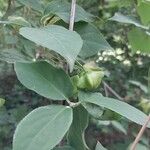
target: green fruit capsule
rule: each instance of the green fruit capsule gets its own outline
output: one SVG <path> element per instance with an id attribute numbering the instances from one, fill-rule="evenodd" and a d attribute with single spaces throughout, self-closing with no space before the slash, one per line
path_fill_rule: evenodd
<path id="1" fill-rule="evenodd" d="M 104 76 L 104 72 L 101 70 L 99 69 L 101 68 L 85 68 L 85 71 L 81 72 L 81 73 L 78 80 L 77 86 L 79 89 L 88 90 L 93 90 L 97 88 L 98 88 L 99 84 L 100 86 L 101 81 Z"/>
<path id="2" fill-rule="evenodd" d="M 78 75 L 74 75 L 76 76 L 71 77 L 71 79 L 73 87 L 73 93 L 75 96 L 78 92 L 77 85 L 79 78 L 79 76 Z"/>

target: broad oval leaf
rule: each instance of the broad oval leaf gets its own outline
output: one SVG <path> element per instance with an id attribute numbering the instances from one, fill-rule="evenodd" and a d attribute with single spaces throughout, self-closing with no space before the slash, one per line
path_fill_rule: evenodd
<path id="1" fill-rule="evenodd" d="M 69 77 L 62 69 L 56 68 L 47 62 L 43 61 L 39 61 L 41 62 L 27 63 L 16 63 L 15 65 L 15 69 L 17 76 L 21 83 L 29 89 L 30 89 L 45 97 L 49 98 L 53 100 L 63 100 L 67 99 L 72 96 L 73 88 L 72 84 Z"/>
<path id="2" fill-rule="evenodd" d="M 17 128 L 14 135 L 13 142 L 13 150 L 49 150 L 55 147 L 62 139 L 66 133 L 70 126 L 72 122 L 72 109 L 69 107 L 53 105 L 49 106 L 46 106 L 38 108 L 34 110 L 21 121 L 17 127 Z"/>
<path id="3" fill-rule="evenodd" d="M 120 13 L 115 13 L 115 15 L 111 18 L 108 20 L 116 21 L 121 23 L 132 24 L 138 27 L 145 29 L 149 29 L 149 27 L 142 25 L 137 19 L 132 16 L 126 16 Z"/>
<path id="4" fill-rule="evenodd" d="M 83 45 L 82 49 L 79 54 L 82 58 L 87 58 L 97 54 L 99 51 L 106 50 L 113 50 L 113 49 L 108 43 L 105 39 L 103 35 L 101 33 L 94 25 L 86 23 L 78 23 L 75 27 L 75 31 L 80 34 L 80 35 L 83 40 Z"/>
<path id="5" fill-rule="evenodd" d="M 31 28 L 25 27 L 20 29 L 20 34 L 26 38 L 36 43 L 37 44 L 47 48 L 56 52 L 63 56 L 68 62 L 70 66 L 70 70 L 73 70 L 73 66 L 77 56 L 79 53 L 82 47 L 83 42 L 80 36 L 76 32 L 67 30 L 63 27 L 56 25 L 51 25 L 46 27 L 40 28 Z"/>
<path id="6" fill-rule="evenodd" d="M 53 0 L 53 1 L 49 3 L 50 4 L 46 7 L 45 11 L 45 15 L 52 14 L 56 15 L 61 18 L 64 22 L 69 23 L 70 17 L 71 3 L 69 3 L 65 0 L 61 1 L 63 0 Z M 91 22 L 94 21 L 95 16 L 94 16 L 91 14 L 87 12 L 81 7 L 78 4 L 76 7 L 76 11 L 75 22 L 83 21 L 87 22 Z"/>
<path id="7" fill-rule="evenodd" d="M 79 95 L 79 99 L 80 101 L 92 103 L 100 106 L 111 110 L 118 113 L 119 114 L 128 119 L 138 124 L 143 125 L 145 122 L 148 116 L 141 111 L 126 103 L 112 98 L 104 97 L 99 93 L 90 93 L 80 92 Z M 150 124 L 148 126 L 150 129 Z"/>
<path id="8" fill-rule="evenodd" d="M 87 111 L 86 111 L 82 105 L 78 105 L 80 106 L 74 108 L 73 111 L 73 121 L 71 126 L 68 132 L 68 141 L 69 145 L 70 145 L 76 150 L 86 150 L 86 148 L 88 149 L 85 141 L 84 132 L 88 124 L 88 119 L 89 119 Z"/>

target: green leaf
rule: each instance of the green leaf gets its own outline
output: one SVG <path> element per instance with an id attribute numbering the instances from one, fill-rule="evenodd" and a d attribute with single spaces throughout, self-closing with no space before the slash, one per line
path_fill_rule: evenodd
<path id="1" fill-rule="evenodd" d="M 45 10 L 45 14 L 44 12 L 45 15 L 53 14 L 59 16 L 64 22 L 69 23 L 70 16 L 71 4 L 64 0 L 53 0 L 53 1 L 49 3 L 49 4 Z M 81 7 L 77 5 L 76 7 L 76 11 L 75 22 L 83 21 L 87 22 L 91 22 L 94 21 L 94 16 L 87 12 Z"/>
<path id="2" fill-rule="evenodd" d="M 63 100 L 68 99 L 71 95 L 72 97 L 73 87 L 71 81 L 69 77 L 62 69 L 56 68 L 47 62 L 41 61 L 40 62 L 36 62 L 28 64 L 26 63 L 16 63 L 15 65 L 15 69 L 17 76 L 21 83 L 29 89 L 30 89 L 45 97 L 49 98 L 53 100 Z"/>
<path id="3" fill-rule="evenodd" d="M 86 110 L 87 110 L 89 114 L 93 116 L 94 118 L 99 119 L 100 119 L 103 114 L 104 111 L 103 108 L 97 105 L 89 103 L 82 103 L 82 104 Z"/>
<path id="4" fill-rule="evenodd" d="M 33 111 L 22 120 L 17 127 L 17 128 L 14 135 L 13 142 L 13 150 L 49 150 L 55 147 L 62 139 L 66 133 L 70 126 L 72 122 L 72 110 L 70 107 L 60 106 L 50 105 L 52 106 L 46 106 L 38 108 Z"/>
<path id="5" fill-rule="evenodd" d="M 0 98 L 0 107 L 2 107 L 4 105 L 5 101 L 4 99 Z"/>
<path id="6" fill-rule="evenodd" d="M 141 82 L 132 80 L 127 81 L 131 84 L 132 84 L 140 88 L 143 92 L 148 93 L 148 89 L 147 86 L 143 85 Z"/>
<path id="7" fill-rule="evenodd" d="M 108 150 L 105 148 L 98 142 L 96 146 L 96 149 L 94 150 Z"/>
<path id="8" fill-rule="evenodd" d="M 30 57 L 24 53 L 19 50 L 13 49 L 3 49 L 5 50 L 0 50 L 0 60 L 5 61 L 9 63 L 22 62 L 26 63 L 33 62 L 33 58 Z"/>
<path id="9" fill-rule="evenodd" d="M 9 45 L 10 44 L 14 45 L 17 44 L 18 40 L 18 37 L 13 35 L 5 35 L 5 39 L 4 37 L 5 41 L 5 43 Z"/>
<path id="10" fill-rule="evenodd" d="M 107 8 L 113 9 L 111 7 L 121 8 L 124 7 L 125 8 L 126 7 L 127 8 L 132 6 L 134 2 L 131 0 L 110 0 L 106 2 L 108 2 L 107 6 L 108 4 Z"/>
<path id="11" fill-rule="evenodd" d="M 141 24 L 137 19 L 132 16 L 124 16 L 123 14 L 119 13 L 115 13 L 115 15 L 111 18 L 109 20 L 115 21 L 126 24 L 132 24 L 138 27 L 145 29 L 149 29 L 149 27 L 147 27 Z"/>
<path id="12" fill-rule="evenodd" d="M 73 113 L 73 121 L 68 133 L 68 139 L 69 145 L 70 145 L 76 150 L 86 150 L 87 145 L 86 144 L 84 137 L 84 132 L 88 124 L 88 114 L 86 110 L 84 109 L 82 105 L 78 105 L 80 106 L 74 108 Z"/>
<path id="13" fill-rule="evenodd" d="M 51 25 L 46 27 L 40 28 L 31 28 L 25 27 L 20 29 L 20 34 L 26 38 L 36 43 L 37 44 L 47 48 L 50 50 L 53 50 L 63 56 L 68 62 L 70 66 L 70 70 L 72 71 L 73 70 L 73 66 L 77 56 L 79 53 L 82 47 L 83 42 L 81 38 L 76 32 L 67 30 L 63 27 L 62 27 L 55 25 Z"/>
<path id="14" fill-rule="evenodd" d="M 148 116 L 141 111 L 126 103 L 112 98 L 103 97 L 100 93 L 90 93 L 80 92 L 79 95 L 79 100 L 82 102 L 87 102 L 95 104 L 100 106 L 111 110 L 118 113 L 119 114 L 128 119 L 138 124 L 142 125 L 144 124 L 146 119 Z M 148 127 L 150 128 L 150 124 Z"/>
<path id="15" fill-rule="evenodd" d="M 17 45 L 19 49 L 22 49 L 23 46 L 23 52 L 32 58 L 34 59 L 32 60 L 36 60 L 36 55 L 37 51 L 36 48 L 36 44 L 30 41 L 25 39 L 26 38 L 20 38 L 19 40 L 19 44 Z"/>
<path id="16" fill-rule="evenodd" d="M 149 67 L 148 78 L 148 92 L 150 95 L 150 69 Z"/>
<path id="17" fill-rule="evenodd" d="M 128 39 L 130 44 L 132 48 L 132 50 L 133 52 L 140 51 L 144 53 L 150 53 L 150 36 L 143 31 L 137 28 L 133 29 L 128 33 Z"/>
<path id="18" fill-rule="evenodd" d="M 137 11 L 141 19 L 141 20 L 143 23 L 144 24 L 149 26 L 150 24 L 150 1 L 144 1 L 140 2 L 140 3 L 137 7 Z"/>
<path id="19" fill-rule="evenodd" d="M 136 147 L 136 150 L 148 150 L 148 147 L 142 144 L 138 143 Z M 131 145 L 133 144 L 129 145 L 128 149 L 126 150 L 131 150 Z"/>
<path id="20" fill-rule="evenodd" d="M 80 35 L 83 40 L 83 46 L 81 51 L 79 55 L 84 58 L 86 58 L 97 54 L 99 51 L 104 50 L 113 50 L 112 48 L 105 39 L 101 33 L 94 25 L 86 23 L 78 23 L 75 27 L 75 31 L 77 31 Z"/>
<path id="21" fill-rule="evenodd" d="M 42 5 L 42 1 L 40 0 L 16 0 L 22 4 L 35 10 L 42 13 L 44 10 Z"/>
<path id="22" fill-rule="evenodd" d="M 52 149 L 55 150 L 76 150 L 72 148 L 73 147 L 67 146 L 61 146 L 63 147 L 59 147 Z"/>
<path id="23" fill-rule="evenodd" d="M 110 126 L 117 130 L 118 131 L 124 133 L 126 135 L 127 135 L 127 131 L 126 130 L 120 122 L 116 121 L 112 120 L 114 121 L 107 120 L 101 121 L 103 120 L 98 120 L 97 125 L 99 128 L 102 128 L 103 126 L 107 127 L 105 126 Z"/>
<path id="24" fill-rule="evenodd" d="M 115 121 L 111 121 L 112 126 L 117 130 L 125 134 L 126 135 L 127 135 L 127 131 L 126 130 L 122 125 L 120 122 Z"/>
<path id="25" fill-rule="evenodd" d="M 29 27 L 32 25 L 22 17 L 16 16 L 9 16 L 8 19 L 8 21 L 0 21 L 0 24 L 10 24 L 22 26 L 27 27 L 25 26 Z"/>

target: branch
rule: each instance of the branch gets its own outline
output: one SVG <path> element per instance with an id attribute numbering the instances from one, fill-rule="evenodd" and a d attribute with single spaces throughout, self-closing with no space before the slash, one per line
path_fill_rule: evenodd
<path id="1" fill-rule="evenodd" d="M 75 18 L 76 8 L 76 0 L 72 0 L 71 7 L 70 17 L 69 24 L 69 30 L 72 31 L 73 31 L 74 27 Z M 69 65 L 67 64 L 64 68 L 66 71 L 67 74 L 69 71 Z"/>
<path id="2" fill-rule="evenodd" d="M 112 89 L 107 83 L 103 81 L 105 91 L 105 93 L 107 88 L 115 97 L 116 95 L 116 98 L 120 99 L 118 100 L 123 100 L 123 98 Z M 107 94 L 108 94 L 108 93 L 107 92 Z"/>
<path id="3" fill-rule="evenodd" d="M 76 0 L 72 0 L 71 8 L 70 21 L 69 26 L 69 30 L 73 31 L 75 19 L 76 7 Z"/>
<path id="4" fill-rule="evenodd" d="M 150 115 L 149 115 L 145 123 L 142 127 L 137 136 L 132 145 L 130 150 L 136 150 L 136 147 L 141 138 L 143 134 L 146 129 L 146 128 L 148 125 L 150 121 Z"/>
<path id="5" fill-rule="evenodd" d="M 106 85 L 104 84 L 105 96 L 108 97 L 109 95 Z"/>

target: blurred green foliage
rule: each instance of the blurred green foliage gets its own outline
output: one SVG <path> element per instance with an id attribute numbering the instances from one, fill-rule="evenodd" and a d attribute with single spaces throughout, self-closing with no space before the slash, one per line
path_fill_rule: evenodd
<path id="1" fill-rule="evenodd" d="M 88 11 L 96 15 L 98 19 L 95 23 L 104 35 L 114 49 L 114 51 L 108 52 L 107 51 L 101 52 L 94 58 L 100 67 L 105 68 L 105 72 L 107 73 L 107 78 L 105 78 L 105 82 L 127 102 L 134 105 L 148 114 L 150 113 L 150 105 L 148 89 L 148 72 L 150 64 L 150 54 L 138 51 L 134 53 L 127 36 L 127 32 L 134 28 L 132 25 L 124 25 L 107 20 L 117 12 L 120 12 L 126 15 L 132 15 L 140 20 L 141 15 L 136 12 L 135 4 L 135 0 L 78 0 L 77 2 L 81 5 Z M 30 111 L 38 106 L 49 104 L 49 101 L 26 89 L 18 82 L 14 74 L 12 66 L 2 62 L 0 62 L 0 98 L 4 98 L 6 102 L 4 106 L 0 108 L 0 149 L 5 150 L 11 150 L 12 136 L 18 122 Z M 87 131 L 87 135 L 90 139 L 89 144 L 91 148 L 93 144 L 96 140 L 98 140 L 112 150 L 126 150 L 138 131 L 134 124 L 127 124 L 127 122 L 115 113 L 110 111 L 106 111 L 104 121 L 100 122 L 95 122 L 95 120 L 91 120 L 91 125 Z M 25 44 L 28 41 L 18 39 L 18 38 L 15 34 L 15 30 L 18 30 L 12 26 L 6 26 L 0 25 L 0 48 L 5 47 L 10 48 L 14 43 L 18 45 L 18 47 L 24 47 L 23 51 L 27 52 L 31 48 L 33 43 L 29 43 L 26 47 Z M 14 15 L 26 18 L 28 22 L 30 22 L 32 26 L 39 26 L 41 17 L 39 13 L 27 7 L 22 6 L 21 3 L 14 2 L 18 9 L 12 11 L 11 15 Z M 4 15 L 7 9 L 7 0 L 0 0 L 0 18 Z M 147 131 L 145 135 L 146 139 L 142 139 L 142 144 L 150 147 L 148 139 L 149 135 Z M 147 16 L 144 16 L 141 20 L 144 24 L 148 24 Z M 46 5 L 49 0 L 44 0 L 42 5 Z M 106 94 L 103 87 L 101 87 L 102 94 Z M 139 6 L 138 10 L 141 14 L 143 10 Z M 114 95 L 109 91 L 109 96 L 113 97 Z M 34 52 L 30 52 L 30 56 L 34 56 Z M 120 125 L 121 122 L 123 126 Z M 104 126 L 108 128 L 103 128 Z"/>

